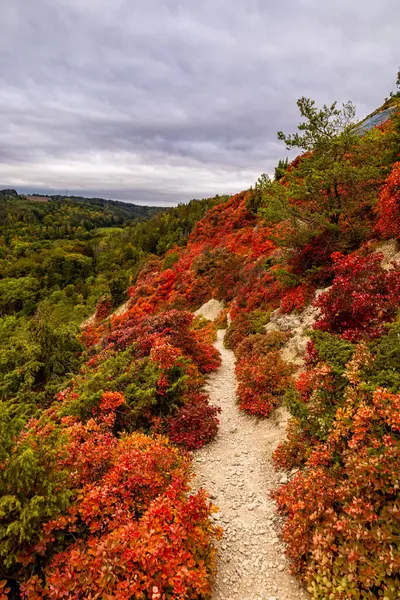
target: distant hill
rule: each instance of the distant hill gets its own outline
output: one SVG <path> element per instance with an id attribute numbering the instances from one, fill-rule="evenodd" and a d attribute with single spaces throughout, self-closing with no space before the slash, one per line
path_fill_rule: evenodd
<path id="1" fill-rule="evenodd" d="M 87 198 L 79 196 L 71 196 L 35 194 L 27 195 L 19 194 L 15 189 L 4 189 L 0 191 L 0 200 L 1 206 L 4 211 L 4 202 L 12 199 L 12 207 L 18 207 L 18 211 L 26 211 L 32 215 L 32 205 L 38 203 L 48 205 L 43 209 L 46 214 L 58 213 L 69 214 L 74 206 L 74 210 L 82 216 L 82 212 L 86 213 L 84 219 L 85 223 L 85 227 L 89 230 L 98 226 L 112 226 L 125 224 L 133 221 L 147 219 L 165 210 L 163 207 L 148 206 L 144 206 L 100 198 Z"/>
<path id="2" fill-rule="evenodd" d="M 109 290 L 110 283 L 123 265 L 126 287 L 128 279 L 127 269 L 139 259 L 140 251 L 132 248 L 129 242 L 130 229 L 143 224 L 153 217 L 159 217 L 165 209 L 158 207 L 141 206 L 97 198 L 31 195 L 25 196 L 12 189 L 0 190 L 0 321 L 3 316 L 21 312 L 25 315 L 31 315 L 42 300 L 52 298 L 50 304 L 57 305 L 63 314 L 62 321 L 79 320 L 93 309 L 98 297 Z M 78 306 L 78 312 L 74 314 L 73 306 Z"/>

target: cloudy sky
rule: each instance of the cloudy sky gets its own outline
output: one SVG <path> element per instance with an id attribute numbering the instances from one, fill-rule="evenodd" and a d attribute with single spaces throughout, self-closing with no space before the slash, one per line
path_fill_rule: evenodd
<path id="1" fill-rule="evenodd" d="M 22 192 L 54 192 L 96 195 L 142 203 L 172 204 L 192 198 L 238 191 L 250 186 L 262 172 L 272 172 L 279 158 L 286 156 L 284 145 L 276 141 L 276 130 L 293 131 L 298 121 L 296 99 L 303 95 L 317 99 L 318 103 L 353 100 L 361 117 L 375 109 L 395 86 L 396 71 L 400 61 L 400 0 L 268 0 L 1 0 L 0 71 L 0 187 L 15 187 Z"/>

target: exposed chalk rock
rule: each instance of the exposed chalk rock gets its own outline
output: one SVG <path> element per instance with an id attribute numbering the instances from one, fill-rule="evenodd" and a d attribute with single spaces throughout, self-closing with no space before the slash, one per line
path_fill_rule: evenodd
<path id="1" fill-rule="evenodd" d="M 290 331 L 293 335 L 284 346 L 281 351 L 282 358 L 287 362 L 291 363 L 300 370 L 304 365 L 304 357 L 309 339 L 306 334 L 307 331 L 311 330 L 315 322 L 319 317 L 320 313 L 319 309 L 310 304 L 301 313 L 282 314 L 279 308 L 272 312 L 269 323 L 265 326 L 265 332 L 276 331 Z M 329 289 L 329 288 L 317 290 L 315 294 L 315 298 Z"/>
<path id="2" fill-rule="evenodd" d="M 377 248 L 377 252 L 381 252 L 384 254 L 384 258 L 382 262 L 383 269 L 389 270 L 393 268 L 393 263 L 400 263 L 400 249 L 398 241 L 393 239 L 386 242 Z"/>
<path id="3" fill-rule="evenodd" d="M 196 311 L 193 313 L 197 316 L 201 316 L 206 319 L 213 321 L 219 316 L 222 311 L 224 307 L 223 303 L 215 299 L 211 299 L 204 304 Z"/>

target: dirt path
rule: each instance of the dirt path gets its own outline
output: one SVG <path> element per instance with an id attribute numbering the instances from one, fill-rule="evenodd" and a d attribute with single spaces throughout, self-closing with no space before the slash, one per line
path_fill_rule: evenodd
<path id="1" fill-rule="evenodd" d="M 214 442 L 196 453 L 195 468 L 197 474 L 196 486 L 202 486 L 211 493 L 213 501 L 221 509 L 216 519 L 224 529 L 224 535 L 218 546 L 217 576 L 214 586 L 213 600 L 302 600 L 308 597 L 288 571 L 282 545 L 277 536 L 279 523 L 274 504 L 269 498 L 269 491 L 276 486 L 284 475 L 275 472 L 271 463 L 271 454 L 283 436 L 287 416 L 281 408 L 268 420 L 258 420 L 239 412 L 236 405 L 234 362 L 234 354 L 223 347 L 224 331 L 219 331 L 216 345 L 222 356 L 222 364 L 219 370 L 209 377 L 207 386 L 212 404 L 219 405 L 222 409 L 219 434 Z"/>

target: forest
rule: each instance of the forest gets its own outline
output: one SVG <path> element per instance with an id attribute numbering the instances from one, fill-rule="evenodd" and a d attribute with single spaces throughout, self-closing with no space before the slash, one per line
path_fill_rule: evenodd
<path id="1" fill-rule="evenodd" d="M 191 491 L 192 455 L 216 437 L 219 411 L 210 404 L 204 385 L 208 374 L 218 369 L 221 357 L 213 345 L 217 328 L 227 329 L 224 344 L 235 352 L 238 402 L 242 411 L 266 420 L 282 402 L 291 413 L 286 436 L 274 453 L 274 464 L 291 475 L 273 494 L 284 523 L 282 533 L 291 567 L 313 600 L 396 600 L 400 595 L 400 311 L 400 262 L 386 260 L 381 249 L 389 240 L 398 254 L 400 235 L 400 99 L 394 94 L 382 108 L 392 107 L 389 119 L 360 134 L 352 103 L 319 107 L 304 97 L 297 102 L 302 121 L 296 134 L 277 133 L 280 140 L 299 155 L 292 161 L 280 160 L 273 178 L 263 174 L 251 188 L 233 196 L 194 201 L 166 211 L 130 213 L 128 208 L 56 198 L 39 204 L 4 191 L 0 199 L 0 432 L 0 599 L 210 599 L 220 527 L 209 517 L 216 509 L 205 490 Z M 312 304 L 320 313 L 309 335 L 305 366 L 299 373 L 280 351 L 292 334 L 266 330 L 273 311 L 296 315 Z M 225 310 L 214 324 L 192 313 L 211 298 L 224 302 Z M 125 302 L 125 312 L 113 312 Z"/>

